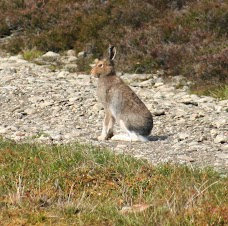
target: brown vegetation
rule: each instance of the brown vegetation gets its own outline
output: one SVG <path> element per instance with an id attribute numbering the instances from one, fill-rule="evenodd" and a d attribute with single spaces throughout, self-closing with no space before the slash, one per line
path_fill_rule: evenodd
<path id="1" fill-rule="evenodd" d="M 161 68 L 165 70 L 166 75 L 176 75 L 181 74 L 195 81 L 201 81 L 211 84 L 226 83 L 228 76 L 228 43 L 227 38 L 228 16 L 228 5 L 226 1 L 216 0 L 204 0 L 200 1 L 194 0 L 155 0 L 137 1 L 109 0 L 105 1 L 59 0 L 14 0 L 10 1 L 0 0 L 0 37 L 4 37 L 14 33 L 13 38 L 3 47 L 14 54 L 26 49 L 31 49 L 35 47 L 42 51 L 61 51 L 72 48 L 78 51 L 84 50 L 93 53 L 96 58 L 101 55 L 110 42 L 116 45 L 120 56 L 118 64 L 120 70 L 134 72 L 150 72 Z"/>

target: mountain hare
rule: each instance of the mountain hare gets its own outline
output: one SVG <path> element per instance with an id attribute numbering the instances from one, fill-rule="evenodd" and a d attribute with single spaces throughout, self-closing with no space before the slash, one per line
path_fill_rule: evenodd
<path id="1" fill-rule="evenodd" d="M 116 75 L 115 70 L 114 64 L 114 60 L 116 53 L 116 48 L 113 46 L 109 46 L 109 59 L 105 59 L 98 61 L 91 71 L 91 75 L 92 75 L 98 78 L 97 94 L 99 102 L 103 105 L 105 113 L 105 117 L 103 123 L 103 127 L 102 131 L 101 136 L 98 137 L 98 140 L 106 140 L 111 138 L 112 140 L 133 141 L 148 141 L 147 137 L 150 133 L 152 129 L 153 125 L 153 120 L 152 116 L 150 112 L 144 104 L 139 98 L 123 80 Z M 116 121 L 120 126 L 126 133 L 126 134 L 113 135 L 113 126 Z"/>

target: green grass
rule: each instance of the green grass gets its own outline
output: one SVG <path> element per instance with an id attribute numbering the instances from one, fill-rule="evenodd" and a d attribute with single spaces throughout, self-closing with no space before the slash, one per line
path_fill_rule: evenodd
<path id="1" fill-rule="evenodd" d="M 221 99 L 223 100 L 228 99 L 228 85 L 224 85 L 209 91 L 210 95 L 211 96 L 216 98 Z"/>
<path id="2" fill-rule="evenodd" d="M 0 219 L 1 225 L 228 225 L 228 178 L 222 178 L 215 172 L 210 169 L 195 169 L 180 165 L 164 164 L 155 167 L 142 160 L 137 160 L 127 155 L 118 155 L 110 151 L 86 145 L 82 145 L 77 143 L 66 146 L 43 146 L 28 144 L 18 144 L 0 139 Z M 120 210 L 124 207 L 137 204 L 148 204 L 152 206 L 143 212 L 123 214 Z"/>
<path id="3" fill-rule="evenodd" d="M 192 91 L 194 93 L 201 96 L 202 95 L 211 96 L 220 100 L 227 100 L 228 98 L 228 85 L 218 85 L 220 86 L 216 86 L 206 87 L 208 86 L 203 87 L 201 86 L 197 88 L 193 88 Z"/>
<path id="4" fill-rule="evenodd" d="M 33 50 L 24 50 L 23 53 L 23 58 L 28 61 L 30 61 L 34 60 L 34 59 L 39 57 L 42 56 L 43 52 L 35 49 L 31 49 Z"/>

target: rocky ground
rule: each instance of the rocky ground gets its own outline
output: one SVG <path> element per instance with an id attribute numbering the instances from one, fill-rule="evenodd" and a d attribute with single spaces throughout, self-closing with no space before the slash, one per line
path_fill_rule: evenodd
<path id="1" fill-rule="evenodd" d="M 97 141 L 97 136 L 101 134 L 103 114 L 103 110 L 96 98 L 96 79 L 90 76 L 73 72 L 75 56 L 72 52 L 68 52 L 62 59 L 66 66 L 61 69 L 53 69 L 52 62 L 61 58 L 59 54 L 49 53 L 37 60 L 46 62 L 44 66 L 25 61 L 21 56 L 0 56 L 0 136 L 20 142 L 36 142 L 52 144 L 59 144 L 77 141 L 94 145 L 105 146 L 116 152 L 130 153 L 138 158 L 146 158 L 154 164 L 169 161 L 201 166 L 210 166 L 224 173 L 228 173 L 228 100 L 219 101 L 210 97 L 202 97 L 188 94 L 188 82 L 179 76 L 174 78 L 168 85 L 156 74 L 133 75 L 129 74 L 120 75 L 142 99 L 154 115 L 154 126 L 150 141 L 145 143 L 135 142 L 130 143 L 109 141 Z M 116 126 L 116 132 L 120 128 Z"/>

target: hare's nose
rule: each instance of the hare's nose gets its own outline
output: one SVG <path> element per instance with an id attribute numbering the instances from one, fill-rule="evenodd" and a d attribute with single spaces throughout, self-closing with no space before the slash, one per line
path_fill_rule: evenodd
<path id="1" fill-rule="evenodd" d="M 98 76 L 96 72 L 94 67 L 90 72 L 91 75 L 95 77 L 99 77 Z"/>

